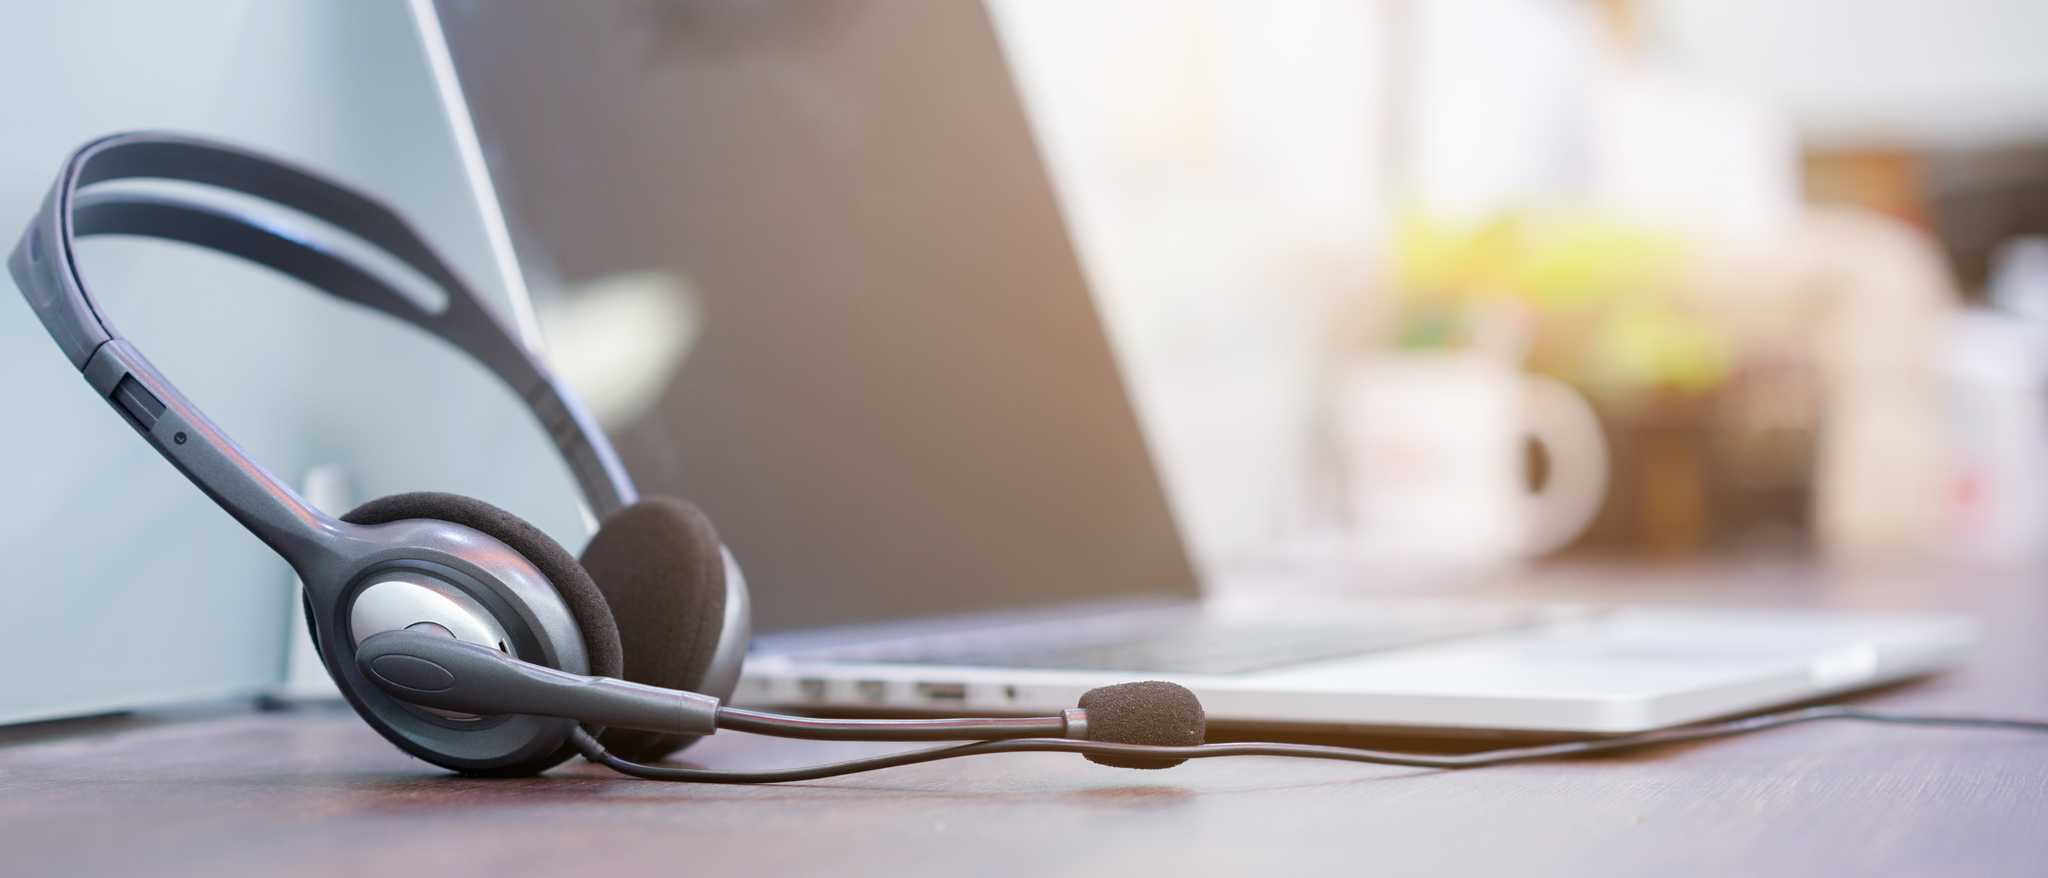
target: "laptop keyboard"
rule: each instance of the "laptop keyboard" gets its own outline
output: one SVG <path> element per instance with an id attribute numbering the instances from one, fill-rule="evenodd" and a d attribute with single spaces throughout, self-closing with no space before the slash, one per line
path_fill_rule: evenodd
<path id="1" fill-rule="evenodd" d="M 862 650 L 860 655 L 840 654 L 834 658 L 881 663 L 1215 675 L 1248 673 L 1422 645 L 1524 627 L 1542 620 L 1541 614 L 1512 610 L 1492 612 L 1438 613 L 1377 621 L 1352 617 L 1338 622 L 1308 620 L 1226 621 L 1196 618 L 1173 620 L 1127 632 L 1110 639 L 1093 639 L 1064 643 L 1027 643 L 1023 637 L 994 637 L 972 642 L 950 637 L 934 643 L 900 643 L 883 650 Z"/>

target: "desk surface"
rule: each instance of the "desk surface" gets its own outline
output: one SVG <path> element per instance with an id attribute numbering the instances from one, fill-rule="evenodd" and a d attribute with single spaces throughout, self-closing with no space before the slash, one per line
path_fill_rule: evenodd
<path id="1" fill-rule="evenodd" d="M 705 787 L 626 780 L 578 763 L 538 779 L 495 781 L 452 778 L 399 754 L 346 714 L 326 711 L 82 722 L 0 731 L 0 860 L 10 874 L 107 872 L 429 874 L 576 872 L 708 874 L 748 867 L 770 872 L 877 871 L 1131 875 L 1238 872 L 1269 866 L 1378 874 L 2048 874 L 2048 739 L 2014 734 L 1821 724 L 1616 757 L 1455 773 L 1263 759 L 1213 760 L 1162 772 L 1117 771 L 1058 754 L 1008 755 L 774 788 Z M 1883 708 L 2048 715 L 2048 578 L 2037 569 L 1868 576 L 1771 568 L 1656 575 L 1654 589 L 1622 571 L 1549 571 L 1513 594 L 1604 600 L 1962 610 L 1984 620 L 1988 642 L 1968 669 L 1862 699 Z M 875 751 L 870 745 L 788 742 L 724 735 L 688 753 L 694 761 L 728 767 L 810 762 Z"/>

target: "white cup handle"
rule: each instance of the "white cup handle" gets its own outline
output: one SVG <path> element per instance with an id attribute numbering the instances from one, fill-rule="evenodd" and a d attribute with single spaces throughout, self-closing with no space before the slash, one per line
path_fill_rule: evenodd
<path id="1" fill-rule="evenodd" d="M 1548 474 L 1543 485 L 1528 496 L 1524 519 L 1528 523 L 1524 553 L 1530 556 L 1546 554 L 1567 545 L 1591 524 L 1606 494 L 1609 471 L 1608 447 L 1597 416 L 1587 399 L 1571 386 L 1547 376 L 1524 375 L 1524 426 L 1529 436 L 1542 446 L 1548 462 Z"/>

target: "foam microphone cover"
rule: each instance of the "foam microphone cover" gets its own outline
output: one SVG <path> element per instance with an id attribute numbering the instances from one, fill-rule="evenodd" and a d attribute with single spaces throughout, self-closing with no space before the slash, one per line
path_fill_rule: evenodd
<path id="1" fill-rule="evenodd" d="M 1165 681 L 1141 681 L 1101 687 L 1084 693 L 1078 705 L 1087 715 L 1087 739 L 1096 741 L 1165 746 L 1189 746 L 1202 744 L 1205 739 L 1206 724 L 1204 711 L 1195 695 L 1185 687 Z M 1085 755 L 1090 761 L 1109 766 L 1142 769 L 1169 768 L 1186 760 L 1176 758 Z"/>

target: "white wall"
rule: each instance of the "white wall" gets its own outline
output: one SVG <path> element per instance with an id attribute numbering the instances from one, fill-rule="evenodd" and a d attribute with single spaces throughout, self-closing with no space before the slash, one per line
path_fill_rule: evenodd
<path id="1" fill-rule="evenodd" d="M 1804 137 L 1815 142 L 1915 145 L 1969 145 L 2048 137 L 2048 58 L 2042 46 L 2048 31 L 2048 3 L 2028 0 L 1645 0 L 1648 48 L 1682 70 L 1744 90 L 1789 112 Z"/>

